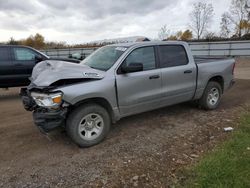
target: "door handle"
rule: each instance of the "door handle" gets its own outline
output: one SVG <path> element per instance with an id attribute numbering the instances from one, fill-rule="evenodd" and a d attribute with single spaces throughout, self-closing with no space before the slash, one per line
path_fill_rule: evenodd
<path id="1" fill-rule="evenodd" d="M 13 65 L 17 66 L 23 66 L 23 64 L 19 63 Z"/>
<path id="2" fill-rule="evenodd" d="M 184 74 L 188 74 L 192 73 L 192 70 L 188 70 L 184 71 Z"/>
<path id="3" fill-rule="evenodd" d="M 153 75 L 148 78 L 150 79 L 159 79 L 161 77 L 158 75 Z"/>

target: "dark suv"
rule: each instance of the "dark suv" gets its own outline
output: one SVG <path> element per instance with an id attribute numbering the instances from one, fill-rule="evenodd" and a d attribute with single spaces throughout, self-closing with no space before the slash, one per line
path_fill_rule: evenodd
<path id="1" fill-rule="evenodd" d="M 26 46 L 14 45 L 0 45 L 0 88 L 14 87 L 19 86 L 24 86 L 29 84 L 30 82 L 29 78 L 31 75 L 34 66 L 41 61 L 50 59 L 51 60 L 58 60 L 71 62 L 75 63 L 79 63 L 79 61 L 74 59 L 61 59 L 63 58 L 52 59 L 44 54 L 32 48 Z"/>

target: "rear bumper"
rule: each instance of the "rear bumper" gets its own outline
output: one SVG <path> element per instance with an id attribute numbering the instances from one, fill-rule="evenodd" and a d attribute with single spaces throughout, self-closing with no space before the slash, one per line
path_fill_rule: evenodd
<path id="1" fill-rule="evenodd" d="M 24 108 L 28 111 L 33 111 L 33 119 L 35 124 L 39 129 L 41 132 L 46 133 L 47 133 L 58 127 L 63 126 L 65 126 L 65 121 L 68 110 L 69 109 L 61 107 L 58 109 L 51 109 L 43 108 L 38 106 L 30 95 L 26 88 L 22 88 L 20 92 L 20 96 L 21 96 Z"/>

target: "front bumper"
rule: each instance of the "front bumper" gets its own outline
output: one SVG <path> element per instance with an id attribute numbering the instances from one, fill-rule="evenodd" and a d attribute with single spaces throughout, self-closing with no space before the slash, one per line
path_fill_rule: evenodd
<path id="1" fill-rule="evenodd" d="M 39 129 L 41 132 L 46 133 L 47 133 L 53 130 L 58 127 L 63 126 L 65 126 L 65 121 L 68 109 L 66 108 L 61 107 L 58 109 L 50 109 L 39 107 L 35 102 L 31 96 L 29 92 L 26 88 L 22 88 L 20 91 L 20 96 L 21 96 L 24 108 L 28 111 L 33 111 L 33 119 L 35 124 Z"/>
<path id="2" fill-rule="evenodd" d="M 57 111 L 50 111 L 44 112 L 37 110 L 36 109 L 33 113 L 33 119 L 35 124 L 42 132 L 47 133 L 53 130 L 58 127 L 64 126 L 65 124 L 65 118 L 67 113 L 67 109 L 61 109 Z"/>

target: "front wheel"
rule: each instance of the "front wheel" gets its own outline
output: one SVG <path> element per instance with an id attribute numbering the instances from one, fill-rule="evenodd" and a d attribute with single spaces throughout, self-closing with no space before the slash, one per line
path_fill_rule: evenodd
<path id="1" fill-rule="evenodd" d="M 69 116 L 67 120 L 66 127 L 67 132 L 70 137 L 78 146 L 83 147 L 89 147 L 95 145 L 99 143 L 105 138 L 109 131 L 111 122 L 110 117 L 106 109 L 96 104 L 87 104 L 79 107 L 72 111 Z"/>
<path id="2" fill-rule="evenodd" d="M 218 82 L 214 82 L 213 81 L 209 82 L 200 100 L 199 101 L 200 106 L 205 109 L 208 110 L 212 110 L 217 108 L 221 100 L 222 90 L 221 86 Z"/>

